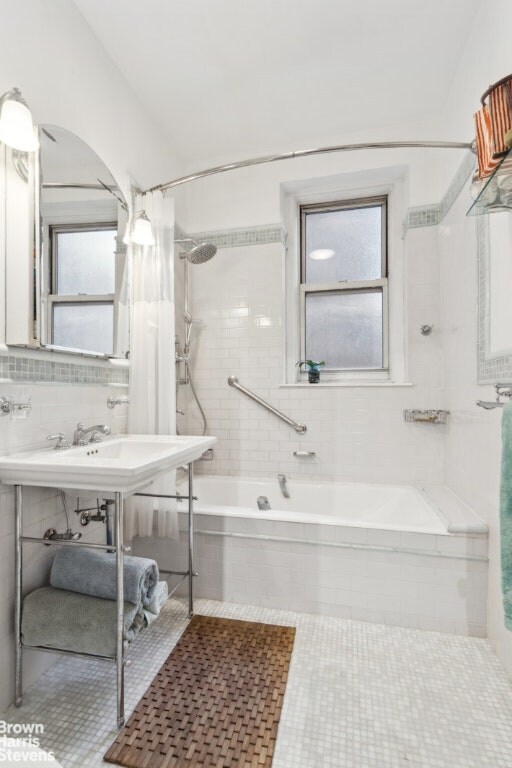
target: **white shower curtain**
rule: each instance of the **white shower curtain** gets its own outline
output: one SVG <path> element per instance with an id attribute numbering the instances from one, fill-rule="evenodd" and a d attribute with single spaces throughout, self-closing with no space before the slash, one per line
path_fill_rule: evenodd
<path id="1" fill-rule="evenodd" d="M 165 198 L 160 191 L 136 197 L 135 211 L 145 210 L 152 224 L 156 242 L 154 246 L 129 245 L 129 255 L 131 266 L 130 359 L 130 403 L 128 419 L 128 432 L 132 434 L 176 434 L 175 396 L 174 333 L 174 201 Z M 130 540 L 135 536 L 153 536 L 178 538 L 178 519 L 175 500 L 132 497 L 127 499 L 125 507 L 125 539 Z M 148 493 L 175 494 L 175 471 L 164 475 L 147 488 Z"/>

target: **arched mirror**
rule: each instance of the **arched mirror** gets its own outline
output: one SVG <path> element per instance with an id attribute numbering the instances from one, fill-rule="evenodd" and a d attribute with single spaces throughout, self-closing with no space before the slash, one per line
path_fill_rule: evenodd
<path id="1" fill-rule="evenodd" d="M 35 197 L 34 300 L 33 304 L 34 338 L 24 344 L 69 353 L 107 357 L 126 357 L 129 349 L 126 250 L 122 238 L 128 216 L 126 202 L 108 168 L 91 148 L 75 134 L 54 125 L 40 125 L 39 130 L 40 146 L 39 163 L 33 175 L 40 194 Z M 7 293 L 7 315 L 15 311 L 14 302 Z M 24 165 L 23 156 L 19 161 L 18 174 L 23 177 Z M 18 339 L 11 341 L 7 333 L 7 343 L 24 343 Z M 33 161 L 29 158 L 27 169 Z"/>

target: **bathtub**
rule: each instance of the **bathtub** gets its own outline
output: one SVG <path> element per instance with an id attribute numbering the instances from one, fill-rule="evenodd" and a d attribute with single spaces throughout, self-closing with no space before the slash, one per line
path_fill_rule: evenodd
<path id="1" fill-rule="evenodd" d="M 344 526 L 431 533 L 446 533 L 449 522 L 438 507 L 434 506 L 425 492 L 410 486 L 323 482 L 286 481 L 290 497 L 285 499 L 280 489 L 277 479 L 264 479 L 202 476 L 197 479 L 194 486 L 194 493 L 198 498 L 195 507 L 196 512 L 206 515 L 218 515 L 288 522 L 318 524 L 332 526 Z M 262 496 L 268 499 L 271 508 L 263 511 L 258 508 L 257 499 Z M 186 494 L 186 486 L 182 484 L 180 489 Z"/>
<path id="2" fill-rule="evenodd" d="M 290 498 L 283 498 L 277 479 L 241 478 L 203 475 L 194 479 L 195 569 L 200 573 L 196 581 L 196 595 L 208 598 L 365 621 L 477 636 L 486 636 L 487 529 L 478 515 L 442 484 L 408 486 L 293 480 L 288 482 Z M 181 541 L 139 540 L 137 554 L 155 556 L 171 570 L 185 569 L 187 546 L 187 501 L 179 501 Z M 272 509 L 259 510 L 256 499 L 266 495 Z M 187 495 L 186 479 L 178 484 L 179 493 Z"/>

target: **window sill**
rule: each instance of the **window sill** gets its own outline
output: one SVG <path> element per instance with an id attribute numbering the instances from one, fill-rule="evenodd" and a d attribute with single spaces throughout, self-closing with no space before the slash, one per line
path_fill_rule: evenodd
<path id="1" fill-rule="evenodd" d="M 342 382 L 341 381 L 321 382 L 314 384 L 309 384 L 309 382 L 301 382 L 289 384 L 280 384 L 278 388 L 358 388 L 363 387 L 374 388 L 385 387 L 389 388 L 400 387 L 410 387 L 414 386 L 413 382 L 392 382 L 386 381 L 374 382 L 356 381 L 352 381 Z"/>

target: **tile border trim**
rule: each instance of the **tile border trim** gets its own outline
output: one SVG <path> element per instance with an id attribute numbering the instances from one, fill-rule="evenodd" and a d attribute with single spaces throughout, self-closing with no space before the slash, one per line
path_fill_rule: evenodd
<path id="1" fill-rule="evenodd" d="M 265 244 L 285 242 L 285 229 L 279 222 L 278 224 L 272 224 L 222 230 L 197 232 L 189 236 L 200 242 L 206 241 L 215 245 L 219 248 L 242 247 L 252 245 L 261 245 Z"/>
<path id="2" fill-rule="evenodd" d="M 439 204 L 432 204 L 421 206 L 412 207 L 408 209 L 406 217 L 405 230 L 430 226 L 435 226 L 440 224 L 450 210 L 458 196 L 476 167 L 476 156 L 471 152 L 467 152 L 461 164 L 455 174 L 447 190 Z"/>
<path id="3" fill-rule="evenodd" d="M 500 354 L 493 354 L 488 352 L 490 341 L 490 298 L 488 289 L 490 278 L 490 235 L 489 231 L 490 223 L 488 214 L 477 215 L 477 251 L 478 273 L 478 338 L 477 343 L 478 365 L 478 384 L 496 383 L 497 381 L 512 382 L 512 353 L 504 351 Z"/>
<path id="4" fill-rule="evenodd" d="M 0 355 L 0 377 L 4 382 L 65 384 L 95 386 L 127 386 L 129 382 L 129 369 L 125 367 L 119 367 L 107 364 L 101 365 L 66 362 L 59 360 L 36 359 L 32 357 L 24 356 L 21 352 L 16 354 Z"/>

